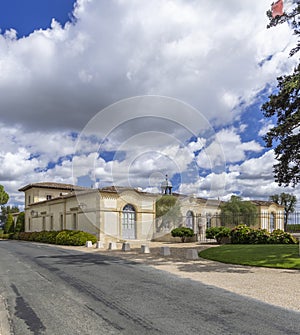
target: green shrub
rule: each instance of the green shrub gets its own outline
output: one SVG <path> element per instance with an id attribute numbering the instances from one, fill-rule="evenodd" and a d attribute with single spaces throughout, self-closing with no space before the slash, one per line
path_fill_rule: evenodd
<path id="1" fill-rule="evenodd" d="M 254 230 L 249 227 L 245 225 L 238 225 L 238 226 L 232 229 L 230 234 L 231 236 L 231 243 L 236 244 L 249 244 L 252 239 L 253 241 L 253 232 Z"/>
<path id="2" fill-rule="evenodd" d="M 85 245 L 86 241 L 92 241 L 92 243 L 96 243 L 97 239 L 94 235 L 85 232 L 79 231 L 42 231 L 40 232 L 23 232 L 12 234 L 10 234 L 10 238 L 28 241 L 53 244 L 68 245 L 72 245 L 76 246 Z"/>
<path id="3" fill-rule="evenodd" d="M 8 239 L 10 234 L 5 234 L 3 229 L 0 229 L 0 239 Z"/>
<path id="4" fill-rule="evenodd" d="M 270 233 L 263 229 L 252 229 L 244 225 L 240 225 L 231 230 L 231 242 L 234 244 L 294 244 L 298 242 L 296 238 L 295 238 L 290 234 L 281 230 L 275 230 L 271 233 Z"/>
<path id="5" fill-rule="evenodd" d="M 174 237 L 180 237 L 182 242 L 186 242 L 185 241 L 187 237 L 192 237 L 194 236 L 194 232 L 193 229 L 185 227 L 178 227 L 180 228 L 176 228 L 171 231 L 171 235 Z"/>
<path id="6" fill-rule="evenodd" d="M 68 231 L 61 231 L 56 237 L 56 244 L 63 245 L 69 245 L 70 241 L 69 242 L 70 236 L 70 234 L 68 234 Z"/>
<path id="7" fill-rule="evenodd" d="M 270 234 L 267 230 L 263 229 L 252 229 L 249 234 L 249 243 L 252 244 L 264 244 L 268 243 L 268 240 L 270 236 Z"/>
<path id="8" fill-rule="evenodd" d="M 215 239 L 216 234 L 219 232 L 219 228 L 221 227 L 209 227 L 211 228 L 207 228 L 206 231 L 206 238 L 209 239 Z"/>
<path id="9" fill-rule="evenodd" d="M 40 238 L 39 237 L 40 232 L 31 232 L 33 233 L 28 232 L 26 238 L 27 236 L 28 241 L 36 241 Z"/>
<path id="10" fill-rule="evenodd" d="M 18 234 L 18 238 L 21 240 L 29 241 L 31 236 L 33 236 L 34 233 L 26 232 L 21 232 Z"/>
<path id="11" fill-rule="evenodd" d="M 39 231 L 37 235 L 37 233 L 33 233 L 34 235 L 33 234 L 33 239 L 32 239 L 33 241 L 43 243 L 47 243 L 48 241 L 48 232 L 46 231 L 41 231 L 40 233 Z"/>
<path id="12" fill-rule="evenodd" d="M 268 241 L 269 244 L 297 244 L 298 242 L 296 238 L 291 235 L 291 234 L 278 229 L 276 230 L 275 230 L 271 233 L 269 238 Z"/>
<path id="13" fill-rule="evenodd" d="M 73 236 L 76 236 L 79 231 L 72 231 L 64 230 L 66 231 L 61 231 L 56 237 L 56 244 L 65 245 L 74 245 L 74 239 L 76 239 L 77 238 Z"/>
<path id="14" fill-rule="evenodd" d="M 55 244 L 56 244 L 56 238 L 59 233 L 59 231 L 51 231 L 49 232 L 48 233 L 48 242 L 46 243 Z"/>
<path id="15" fill-rule="evenodd" d="M 91 241 L 92 243 L 96 243 L 97 241 L 96 237 L 93 235 L 89 233 L 81 231 L 71 231 L 65 230 L 67 231 L 61 231 L 56 237 L 56 244 L 65 245 L 71 245 L 78 246 L 85 245 L 86 241 Z"/>
<path id="16" fill-rule="evenodd" d="M 19 240 L 19 233 L 10 233 L 8 238 L 10 239 Z"/>
<path id="17" fill-rule="evenodd" d="M 206 238 L 211 239 L 216 239 L 219 244 L 221 243 L 224 238 L 229 238 L 231 230 L 229 228 L 225 227 L 221 226 L 223 227 L 211 227 L 207 229 L 206 230 Z"/>
<path id="18" fill-rule="evenodd" d="M 34 231 L 32 240 L 36 242 L 44 243 L 55 244 L 56 242 L 56 236 L 57 236 L 59 232 L 57 231 L 42 231 L 40 232 L 35 232 Z"/>

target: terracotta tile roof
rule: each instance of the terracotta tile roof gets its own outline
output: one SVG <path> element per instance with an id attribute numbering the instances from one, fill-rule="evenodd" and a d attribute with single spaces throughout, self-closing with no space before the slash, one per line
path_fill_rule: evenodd
<path id="1" fill-rule="evenodd" d="M 280 205 L 279 205 L 272 201 L 256 200 L 250 200 L 253 204 L 261 206 L 270 206 L 274 204 L 281 207 L 285 207 Z"/>
<path id="2" fill-rule="evenodd" d="M 104 191 L 116 193 L 120 188 L 118 186 L 118 188 L 114 186 L 106 186 L 108 187 L 104 187 L 99 189 L 100 191 Z"/>
<path id="3" fill-rule="evenodd" d="M 74 185 L 70 184 L 59 183 L 49 182 L 38 182 L 40 183 L 35 183 L 29 184 L 19 189 L 19 191 L 25 191 L 31 188 L 35 188 L 33 187 L 39 188 L 58 189 L 72 191 L 81 191 L 86 190 L 89 188 Z"/>
<path id="4" fill-rule="evenodd" d="M 145 192 L 139 189 L 135 188 L 119 186 L 107 186 L 109 187 L 104 187 L 99 189 L 100 192 L 118 193 L 120 192 L 127 191 L 135 191 L 136 193 L 148 196 L 155 196 L 159 195 L 155 193 Z"/>

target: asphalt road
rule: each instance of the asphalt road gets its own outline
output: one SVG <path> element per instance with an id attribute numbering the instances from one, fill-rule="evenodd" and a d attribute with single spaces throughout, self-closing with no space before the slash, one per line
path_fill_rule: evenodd
<path id="1" fill-rule="evenodd" d="M 3 307 L 7 305 L 11 334 L 20 335 L 32 334 L 36 335 L 115 334 L 204 334 L 232 334 L 255 335 L 300 334 L 300 313 L 278 308 L 213 287 L 190 280 L 181 278 L 143 265 L 112 257 L 63 249 L 45 245 L 13 241 L 0 241 L 0 323 L 3 318 Z"/>

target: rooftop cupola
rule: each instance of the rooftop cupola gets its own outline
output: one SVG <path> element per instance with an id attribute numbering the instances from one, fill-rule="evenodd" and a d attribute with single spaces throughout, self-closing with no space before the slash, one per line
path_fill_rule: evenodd
<path id="1" fill-rule="evenodd" d="M 166 179 L 161 183 L 161 188 L 162 194 L 172 194 L 172 184 L 168 179 L 168 175 L 166 175 Z"/>

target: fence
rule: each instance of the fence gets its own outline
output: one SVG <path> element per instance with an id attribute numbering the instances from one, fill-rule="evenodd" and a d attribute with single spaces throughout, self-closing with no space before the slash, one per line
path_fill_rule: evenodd
<path id="1" fill-rule="evenodd" d="M 300 233 L 300 212 L 294 212 L 289 215 L 287 222 L 287 227 L 286 231 L 292 233 Z"/>
<path id="2" fill-rule="evenodd" d="M 214 214 L 197 215 L 193 216 L 189 215 L 180 217 L 175 220 L 165 220 L 161 218 L 156 221 L 156 233 L 168 233 L 173 229 L 181 226 L 185 226 L 193 229 L 198 234 L 203 233 L 207 228 L 214 227 L 225 226 L 223 227 L 233 228 L 238 225 L 243 224 L 255 228 L 267 229 L 268 231 L 272 231 L 275 229 L 284 229 L 286 223 L 286 231 L 295 233 L 300 232 L 300 212 L 289 213 L 288 219 L 284 213 L 264 213 L 256 214 L 258 213 L 251 214 L 247 213 L 241 214 L 232 214 L 226 215 L 218 213 Z"/>

